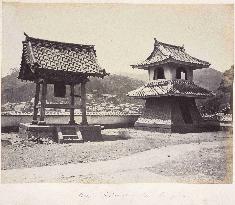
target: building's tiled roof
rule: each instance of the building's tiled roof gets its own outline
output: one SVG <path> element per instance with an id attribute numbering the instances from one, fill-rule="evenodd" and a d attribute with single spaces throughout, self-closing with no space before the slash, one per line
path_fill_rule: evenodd
<path id="1" fill-rule="evenodd" d="M 175 96 L 194 97 L 199 98 L 210 97 L 214 95 L 212 92 L 198 86 L 193 83 L 193 82 L 185 80 L 154 80 L 135 90 L 129 92 L 127 95 L 131 97 L 142 98 L 156 97 L 165 96 Z"/>
<path id="2" fill-rule="evenodd" d="M 96 52 L 93 45 L 83 45 L 79 44 L 65 43 L 33 38 L 28 36 L 26 34 L 26 39 L 23 43 L 23 50 L 21 68 L 25 66 L 29 66 L 32 71 L 37 68 L 38 69 L 45 70 L 70 72 L 78 74 L 85 74 L 88 76 L 95 76 L 102 77 L 107 74 L 104 69 L 101 69 L 97 62 L 96 56 Z"/>
<path id="3" fill-rule="evenodd" d="M 138 68 L 143 69 L 149 66 L 154 65 L 159 65 L 167 63 L 175 63 L 188 65 L 195 66 L 198 68 L 209 67 L 210 65 L 208 62 L 200 60 L 194 57 L 193 57 L 186 53 L 184 47 L 172 45 L 160 42 L 155 39 L 154 49 L 150 56 L 144 61 L 135 65 L 130 65 L 134 68 Z"/>

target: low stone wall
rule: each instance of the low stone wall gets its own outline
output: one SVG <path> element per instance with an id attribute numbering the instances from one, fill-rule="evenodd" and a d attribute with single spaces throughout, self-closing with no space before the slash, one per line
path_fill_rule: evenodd
<path id="1" fill-rule="evenodd" d="M 98 124 L 102 125 L 106 128 L 126 127 L 130 127 L 134 125 L 135 121 L 138 119 L 139 115 L 88 115 L 87 118 L 89 124 Z M 32 121 L 32 116 L 30 115 L 2 115 L 1 118 L 1 124 L 2 130 L 13 127 L 15 128 L 19 127 L 20 122 L 21 123 L 28 123 Z M 67 124 L 69 121 L 69 115 L 49 115 L 45 117 L 46 123 L 51 124 L 55 123 L 56 124 Z M 75 122 L 80 123 L 82 119 L 81 115 L 75 115 Z"/>

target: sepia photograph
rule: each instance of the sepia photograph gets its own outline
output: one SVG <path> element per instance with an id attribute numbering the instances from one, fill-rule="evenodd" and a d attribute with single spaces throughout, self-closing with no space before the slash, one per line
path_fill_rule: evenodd
<path id="1" fill-rule="evenodd" d="M 1 183 L 70 183 L 95 184 L 156 183 L 212 184 L 233 184 L 233 90 L 234 68 L 234 4 L 115 4 L 57 3 L 26 3 L 2 2 L 2 53 L 1 76 Z"/>

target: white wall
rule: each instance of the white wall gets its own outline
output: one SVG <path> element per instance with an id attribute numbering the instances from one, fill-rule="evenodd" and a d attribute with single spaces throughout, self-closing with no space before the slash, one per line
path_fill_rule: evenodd
<path id="1" fill-rule="evenodd" d="M 177 67 L 170 65 L 164 65 L 163 67 L 164 71 L 165 79 L 169 80 L 173 80 L 176 79 L 176 69 L 179 67 L 175 66 Z M 193 81 L 193 70 L 192 68 L 189 68 L 185 69 L 187 73 L 187 80 L 192 81 Z M 148 71 L 149 77 L 149 81 L 152 81 L 154 78 L 154 70 L 158 68 L 152 67 L 151 68 L 150 67 Z"/>
<path id="2" fill-rule="evenodd" d="M 105 124 L 110 125 L 134 123 L 138 119 L 139 115 L 87 115 L 88 123 L 91 124 Z M 32 116 L 28 115 L 4 115 L 2 116 L 1 117 L 1 127 L 19 126 L 20 123 L 31 123 L 32 119 Z M 51 116 L 53 115 L 49 116 L 46 116 L 45 119 L 46 123 L 50 123 L 63 124 L 67 124 L 69 121 L 69 115 L 57 115 Z M 75 122 L 80 123 L 82 119 L 81 115 L 75 115 Z"/>
<path id="3" fill-rule="evenodd" d="M 152 81 L 154 78 L 154 72 L 155 68 L 154 67 L 150 67 L 152 68 L 149 68 L 148 72 L 149 70 L 149 81 Z"/>

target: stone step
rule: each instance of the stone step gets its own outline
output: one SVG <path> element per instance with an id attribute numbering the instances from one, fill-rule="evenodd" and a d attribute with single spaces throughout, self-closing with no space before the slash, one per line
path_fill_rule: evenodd
<path id="1" fill-rule="evenodd" d="M 77 142 L 96 141 L 100 141 L 102 140 L 101 129 L 104 128 L 98 125 L 81 125 L 79 126 L 58 126 L 56 127 L 58 138 L 58 143 L 68 143 Z"/>
<path id="2" fill-rule="evenodd" d="M 67 127 L 57 127 L 58 141 L 60 143 L 68 143 L 77 142 L 81 142 L 84 140 L 80 137 L 79 137 L 78 133 L 77 133 L 75 128 Z"/>
<path id="3" fill-rule="evenodd" d="M 63 135 L 63 140 L 62 138 L 61 143 L 74 143 L 83 142 L 83 139 L 78 137 L 77 135 Z"/>
<path id="4" fill-rule="evenodd" d="M 81 140 L 77 140 L 79 139 L 75 140 L 61 140 L 60 143 L 65 143 L 63 144 L 70 143 L 82 143 L 85 141 Z"/>
<path id="5" fill-rule="evenodd" d="M 77 135 L 75 134 L 63 134 L 63 136 L 67 137 L 68 135 L 68 137 L 72 136 L 76 136 L 77 138 Z"/>
<path id="6" fill-rule="evenodd" d="M 67 127 L 62 127 L 60 128 L 63 135 L 76 135 L 76 131 L 75 128 Z"/>
<path id="7" fill-rule="evenodd" d="M 78 139 L 78 136 L 76 135 L 63 135 L 63 139 Z"/>

